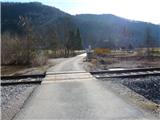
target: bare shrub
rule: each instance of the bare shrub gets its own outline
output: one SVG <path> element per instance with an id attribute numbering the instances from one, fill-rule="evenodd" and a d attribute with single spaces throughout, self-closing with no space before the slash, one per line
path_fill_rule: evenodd
<path id="1" fill-rule="evenodd" d="M 1 46 L 2 44 L 1 51 L 1 63 L 6 65 L 9 64 L 25 64 L 27 59 L 26 59 L 27 57 L 26 42 L 25 38 L 21 38 L 16 35 L 11 35 L 10 33 L 6 32 L 7 33 L 3 33 L 2 35 L 1 44 L 2 42 Z"/>
<path id="2" fill-rule="evenodd" d="M 97 48 L 94 50 L 95 54 L 100 55 L 106 55 L 110 53 L 112 51 L 110 49 L 106 48 Z"/>
<path id="3" fill-rule="evenodd" d="M 32 52 L 31 55 L 31 60 L 30 61 L 32 66 L 41 66 L 46 64 L 47 62 L 47 58 L 48 60 L 47 54 L 43 51 L 39 51 L 37 52 Z"/>
<path id="4" fill-rule="evenodd" d="M 28 46 L 33 46 L 33 43 L 30 43 L 25 37 L 21 37 L 16 35 L 11 35 L 11 34 L 7 32 L 2 34 L 2 41 L 1 58 L 1 64 L 4 65 L 30 65 L 34 66 L 43 65 L 46 63 L 47 59 L 47 55 L 41 50 L 31 49 L 30 50 Z"/>

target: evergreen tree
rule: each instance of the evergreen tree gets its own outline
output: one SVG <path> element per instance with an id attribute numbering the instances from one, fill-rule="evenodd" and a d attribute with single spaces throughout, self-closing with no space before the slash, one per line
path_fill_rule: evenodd
<path id="1" fill-rule="evenodd" d="M 75 39 L 76 37 L 76 42 L 75 46 L 76 50 L 80 50 L 83 49 L 82 44 L 82 40 L 79 29 L 77 29 Z"/>

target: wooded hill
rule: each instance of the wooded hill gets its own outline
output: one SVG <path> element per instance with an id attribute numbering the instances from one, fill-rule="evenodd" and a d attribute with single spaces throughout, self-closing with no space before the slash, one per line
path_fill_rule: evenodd
<path id="1" fill-rule="evenodd" d="M 111 47 L 111 48 L 144 47 L 146 46 L 146 38 L 148 30 L 156 46 L 160 46 L 160 25 L 157 25 L 149 23 L 137 21 L 133 21 L 112 15 L 113 14 L 104 14 L 100 15 L 88 14 L 82 14 L 73 16 L 58 9 L 54 7 L 47 6 L 37 2 L 33 2 L 29 3 L 1 3 L 2 15 L 2 33 L 6 32 L 15 33 L 19 35 L 25 34 L 23 28 L 20 23 L 20 16 L 26 17 L 30 25 L 37 36 L 39 36 L 38 44 L 43 45 L 40 47 L 46 48 L 50 48 L 57 39 L 62 44 L 68 37 L 69 31 L 76 31 L 76 29 L 79 29 L 83 42 L 83 46 L 87 48 L 90 43 L 94 47 Z"/>

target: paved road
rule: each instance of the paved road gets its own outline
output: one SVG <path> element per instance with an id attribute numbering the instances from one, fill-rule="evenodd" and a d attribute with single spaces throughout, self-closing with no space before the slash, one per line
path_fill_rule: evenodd
<path id="1" fill-rule="evenodd" d="M 84 71 L 83 67 L 82 66 L 83 59 L 86 55 L 87 54 L 83 54 L 81 55 L 80 55 L 76 57 L 68 58 L 68 60 L 63 61 L 63 62 L 49 69 L 48 72 L 55 72 L 70 71 Z"/>
<path id="2" fill-rule="evenodd" d="M 43 84 L 37 88 L 31 96 L 27 101 L 19 113 L 15 116 L 14 120 L 37 120 L 41 119 L 46 120 L 58 120 L 56 119 L 65 120 L 71 120 L 82 119 L 89 120 L 87 119 L 94 120 L 100 120 L 98 119 L 105 120 L 152 120 L 151 115 L 147 112 L 139 108 L 128 101 L 112 92 L 107 86 L 105 81 L 99 81 L 91 78 L 86 80 L 65 81 L 61 82 L 55 82 L 48 84 Z M 70 58 L 62 63 L 58 64 L 53 68 L 49 69 L 49 71 L 60 71 L 58 72 L 67 71 L 83 71 L 83 68 L 81 67 L 83 55 L 72 58 Z"/>

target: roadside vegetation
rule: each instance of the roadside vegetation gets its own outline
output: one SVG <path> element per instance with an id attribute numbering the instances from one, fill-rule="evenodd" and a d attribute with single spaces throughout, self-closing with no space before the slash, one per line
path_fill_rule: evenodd
<path id="1" fill-rule="evenodd" d="M 79 29 L 71 29 L 65 28 L 66 30 L 66 36 L 64 41 L 61 41 L 54 30 L 54 28 L 49 28 L 48 30 L 48 34 L 45 35 L 46 39 L 50 39 L 50 44 L 49 42 L 47 46 L 42 45 L 44 44 L 38 41 L 42 41 L 43 37 L 38 33 L 36 33 L 35 29 L 32 25 L 27 17 L 20 16 L 19 19 L 19 27 L 21 30 L 21 34 L 14 33 L 7 31 L 9 32 L 3 32 L 1 36 L 2 37 L 2 41 L 1 43 L 2 47 L 1 51 L 2 51 L 1 59 L 1 63 L 2 67 L 1 66 L 2 71 L 2 75 L 18 71 L 23 70 L 26 68 L 30 68 L 37 67 L 37 68 L 46 66 L 48 63 L 48 59 L 64 57 L 69 57 L 74 56 L 78 53 L 74 52 L 77 50 L 81 50 L 82 48 L 82 41 Z"/>
<path id="2" fill-rule="evenodd" d="M 150 28 L 151 27 L 146 27 L 144 31 L 143 31 L 145 35 L 144 38 L 143 43 L 138 47 L 131 43 L 129 44 L 123 44 L 123 46 L 118 46 L 116 41 L 112 41 L 112 45 L 111 43 L 106 43 L 107 45 L 102 47 L 96 46 L 94 46 L 87 60 L 89 61 L 89 65 L 87 69 L 89 71 L 105 70 L 111 68 L 135 68 L 154 67 L 160 67 L 160 54 L 159 41 L 154 37 L 153 33 Z M 127 33 L 130 31 L 126 30 L 125 29 L 125 33 Z M 110 39 L 108 41 L 112 40 L 112 37 L 110 37 Z"/>
<path id="3" fill-rule="evenodd" d="M 131 68 L 133 68 L 138 67 L 136 68 L 143 67 L 160 67 L 160 62 L 159 64 L 160 58 L 160 48 L 156 46 L 159 46 L 159 42 L 155 37 L 152 32 L 150 26 L 146 27 L 144 31 L 143 31 L 145 34 L 143 42 L 141 45 L 141 47 L 136 47 L 132 44 L 124 44 L 121 48 L 120 46 L 115 47 L 114 45 L 118 44 L 117 43 L 116 41 L 112 41 L 112 45 L 111 43 L 108 43 L 108 47 L 96 47 L 92 50 L 94 51 L 91 56 L 92 56 L 90 60 L 93 65 L 94 69 L 106 69 L 114 67 Z M 125 34 L 128 38 L 128 30 L 125 30 Z M 132 37 L 131 35 L 130 37 Z"/>
<path id="4" fill-rule="evenodd" d="M 100 69 L 103 70 L 110 68 L 120 68 L 118 67 L 125 68 L 135 68 L 152 67 L 160 67 L 160 62 L 159 64 L 160 58 L 160 48 L 149 48 L 149 51 L 148 48 L 138 48 L 130 50 L 120 49 L 119 50 L 104 48 L 96 48 L 92 54 L 92 59 L 91 57 L 90 61 L 92 64 L 92 70 Z"/>

